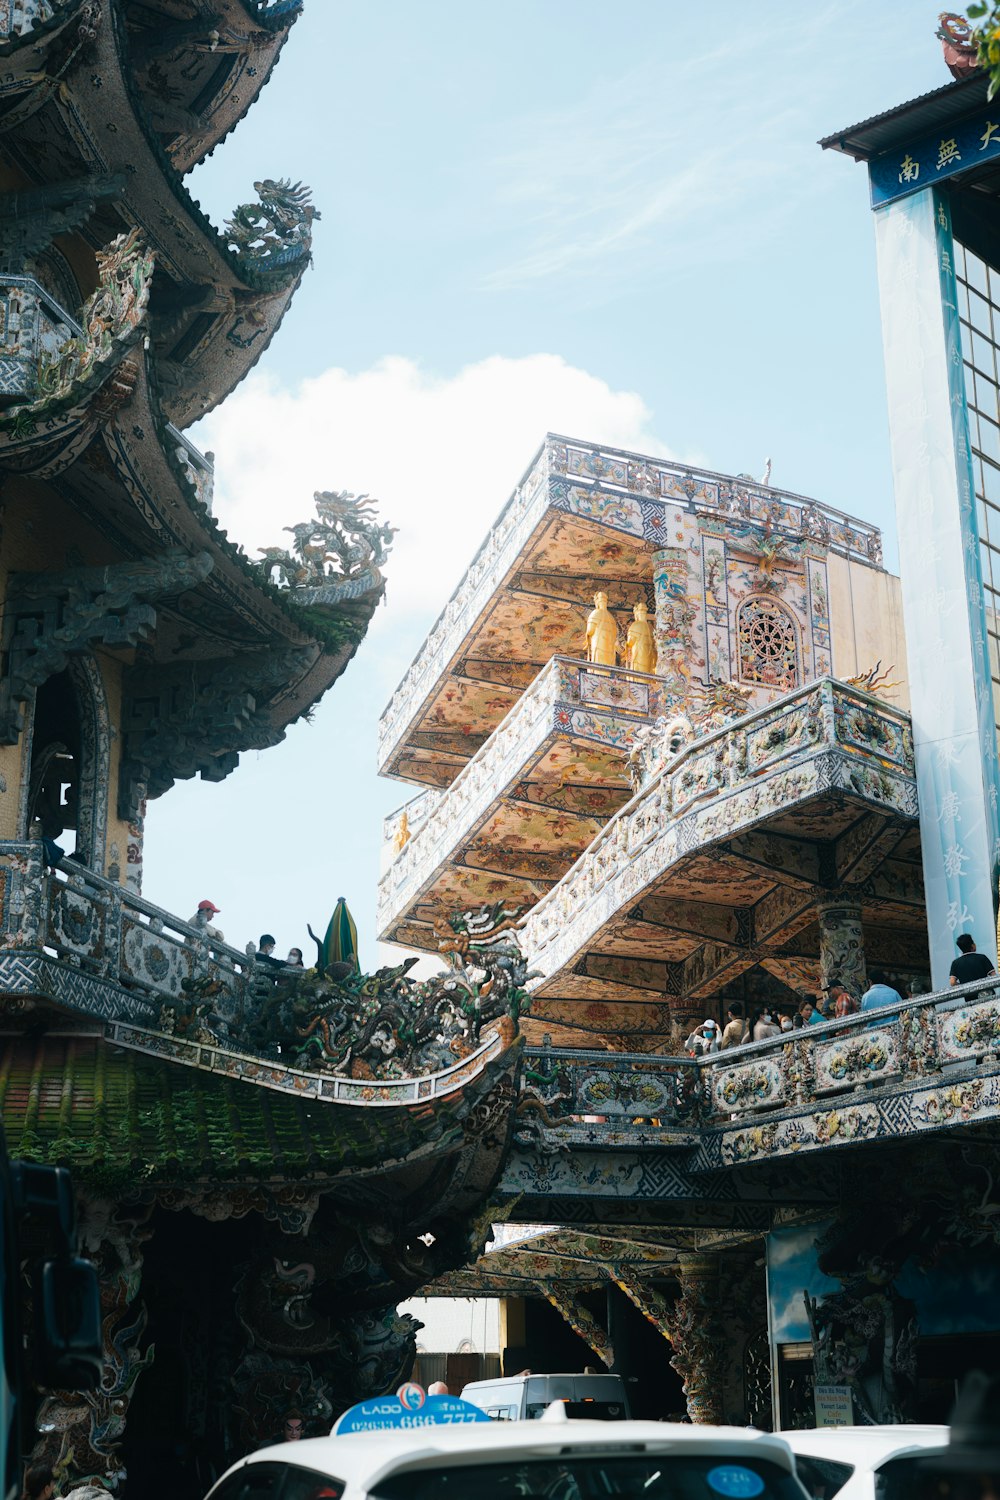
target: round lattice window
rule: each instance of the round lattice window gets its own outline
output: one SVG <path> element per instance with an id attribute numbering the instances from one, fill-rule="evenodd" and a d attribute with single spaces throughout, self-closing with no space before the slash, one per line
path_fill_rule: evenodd
<path id="1" fill-rule="evenodd" d="M 793 620 L 782 605 L 771 599 L 758 598 L 745 601 L 740 607 L 738 618 L 739 672 L 741 680 L 787 690 L 796 686 L 798 681 L 798 661 L 796 632 Z"/>

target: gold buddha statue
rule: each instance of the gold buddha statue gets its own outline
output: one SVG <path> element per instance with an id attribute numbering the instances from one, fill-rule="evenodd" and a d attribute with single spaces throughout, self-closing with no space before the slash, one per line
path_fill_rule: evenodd
<path id="1" fill-rule="evenodd" d="M 629 623 L 625 646 L 625 663 L 630 669 L 644 673 L 651 674 L 655 672 L 657 659 L 657 650 L 652 625 L 648 618 L 648 611 L 645 603 L 637 602 L 633 608 L 634 619 Z"/>
<path id="2" fill-rule="evenodd" d="M 396 854 L 401 853 L 411 836 L 408 819 L 408 814 L 405 808 L 401 813 L 395 836 L 393 841 Z"/>
<path id="3" fill-rule="evenodd" d="M 594 608 L 588 617 L 586 625 L 587 659 L 591 663 L 614 666 L 617 658 L 617 647 L 618 629 L 615 621 L 607 607 L 607 594 L 601 590 L 594 594 Z"/>

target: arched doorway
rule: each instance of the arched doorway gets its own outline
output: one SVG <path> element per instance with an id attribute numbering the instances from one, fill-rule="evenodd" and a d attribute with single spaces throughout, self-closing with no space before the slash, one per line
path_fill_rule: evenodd
<path id="1" fill-rule="evenodd" d="M 92 870 L 103 873 L 106 832 L 110 747 L 110 732 L 106 698 L 97 662 L 90 656 L 73 657 L 65 669 L 49 678 L 36 691 L 31 720 L 31 747 L 24 832 L 25 837 L 36 819 L 46 837 L 56 840 L 67 853 Z"/>

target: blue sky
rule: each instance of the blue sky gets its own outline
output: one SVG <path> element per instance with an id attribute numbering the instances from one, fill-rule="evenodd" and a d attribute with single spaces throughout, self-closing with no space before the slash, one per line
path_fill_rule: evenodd
<path id="1" fill-rule="evenodd" d="M 383 705 L 547 429 L 680 458 L 727 472 L 760 472 L 770 455 L 773 481 L 883 525 L 893 558 L 891 493 L 872 228 L 864 169 L 815 145 L 819 137 L 949 81 L 934 34 L 938 8 L 905 0 L 801 6 L 753 3 L 728 13 L 669 0 L 511 0 L 502 7 L 424 0 L 308 0 L 275 73 L 248 117 L 189 183 L 218 224 L 264 175 L 309 182 L 321 214 L 309 273 L 258 372 L 190 435 L 216 454 L 218 515 L 249 551 L 280 538 L 282 526 L 310 515 L 313 489 L 371 491 L 400 533 L 388 570 L 389 597 L 358 656 L 309 724 L 294 726 L 282 747 L 250 757 L 224 784 L 182 783 L 149 810 L 144 893 L 185 916 L 204 895 L 218 903 L 227 938 L 238 946 L 270 927 L 283 950 L 326 921 L 336 896 L 346 894 L 358 921 L 364 961 L 375 964 L 374 905 L 382 816 L 411 793 L 374 777 L 375 727 Z"/>

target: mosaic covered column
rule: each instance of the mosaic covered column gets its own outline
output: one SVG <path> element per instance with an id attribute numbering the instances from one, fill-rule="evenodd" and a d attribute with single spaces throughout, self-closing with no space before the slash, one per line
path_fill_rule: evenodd
<path id="1" fill-rule="evenodd" d="M 572 1293 L 565 1285 L 556 1284 L 539 1284 L 540 1293 L 559 1313 L 577 1336 L 594 1351 L 606 1367 L 611 1368 L 615 1361 L 615 1354 L 609 1335 L 584 1305 Z"/>
<path id="2" fill-rule="evenodd" d="M 655 633 L 657 652 L 657 674 L 663 678 L 668 690 L 680 698 L 685 692 L 689 681 L 692 649 L 692 627 L 695 611 L 689 599 L 688 554 L 684 547 L 654 551 L 652 558 L 655 601 L 656 605 Z"/>
<path id="3" fill-rule="evenodd" d="M 720 1320 L 720 1285 L 718 1260 L 709 1256 L 680 1257 L 679 1268 L 680 1294 L 668 1318 L 666 1331 L 673 1347 L 671 1366 L 682 1378 L 689 1419 L 695 1424 L 720 1424 L 723 1419 L 724 1340 Z"/>
<path id="4" fill-rule="evenodd" d="M 822 983 L 824 987 L 837 977 L 856 998 L 867 990 L 867 980 L 860 904 L 832 902 L 820 905 L 817 910 L 820 935 L 820 960 Z"/>
<path id="5" fill-rule="evenodd" d="M 978 534 L 949 201 L 930 187 L 878 209 L 875 218 L 893 472 L 921 831 L 921 843 L 933 987 L 946 987 L 956 933 L 970 930 L 982 949 L 993 952 L 995 880 L 998 856 L 998 763 Z"/>

